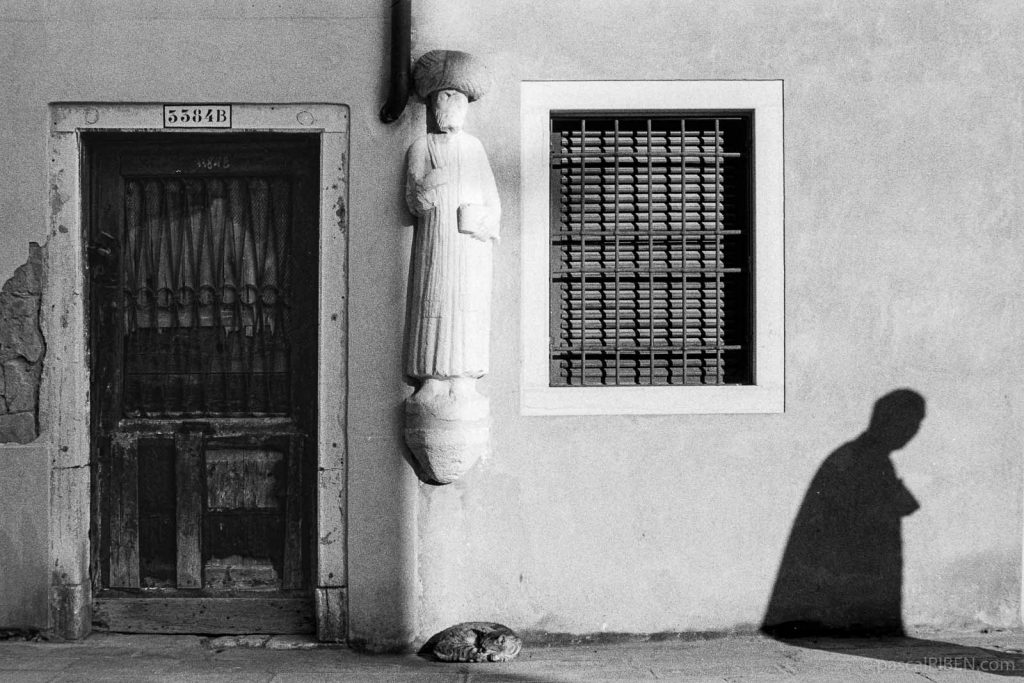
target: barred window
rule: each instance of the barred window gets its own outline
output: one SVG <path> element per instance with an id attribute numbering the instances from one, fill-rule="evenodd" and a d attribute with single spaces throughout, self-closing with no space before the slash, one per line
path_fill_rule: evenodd
<path id="1" fill-rule="evenodd" d="M 599 115 L 555 114 L 551 116 L 550 335 L 550 386 L 693 385 L 749 384 L 752 375 L 751 330 L 751 144 L 749 115 Z"/>
<path id="2" fill-rule="evenodd" d="M 522 195 L 522 353 L 521 412 L 526 415 L 722 413 L 772 413 L 784 410 L 783 90 L 781 81 L 534 81 L 521 83 Z"/>

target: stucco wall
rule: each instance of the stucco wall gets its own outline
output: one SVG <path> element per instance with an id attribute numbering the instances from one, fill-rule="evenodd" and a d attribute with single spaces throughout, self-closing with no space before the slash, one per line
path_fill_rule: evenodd
<path id="1" fill-rule="evenodd" d="M 26 628 L 37 628 L 46 624 L 49 575 L 47 571 L 48 467 L 46 450 L 38 446 L 0 446 L 0 538 L 0 623 L 3 627 Z"/>
<path id="2" fill-rule="evenodd" d="M 0 226 L 5 244 L 25 246 L 0 252 L 0 281 L 6 279 L 25 258 L 28 241 L 46 242 L 48 102 L 68 101 L 130 102 L 195 101 L 261 102 L 338 102 L 352 105 L 350 164 L 351 229 L 352 253 L 359 255 L 359 269 L 352 275 L 353 309 L 351 332 L 359 341 L 352 345 L 353 390 L 361 392 L 351 407 L 351 438 L 358 454 L 350 461 L 351 491 L 351 625 L 356 638 L 390 643 L 407 637 L 412 629 L 403 625 L 411 605 L 411 554 L 413 521 L 410 514 L 415 479 L 399 456 L 401 440 L 395 412 L 403 388 L 400 377 L 380 378 L 398 367 L 393 360 L 400 347 L 401 323 L 382 312 L 401 306 L 404 278 L 395 247 L 403 217 L 398 191 L 401 159 L 412 133 L 406 125 L 382 126 L 376 117 L 386 89 L 388 8 L 376 2 L 209 3 L 203 2 L 68 2 L 0 4 L 0 90 L 9 96 L 0 99 L 0 154 L 11 161 L 0 170 Z M 13 501 L 0 499 L 0 519 L 7 520 L 18 508 Z M 46 539 L 24 539 L 27 545 L 44 543 L 35 555 L 46 558 Z M 29 464 L 11 459 L 13 480 Z M 394 187 L 394 197 L 380 198 L 381 188 Z M 13 451 L 0 445 L 0 459 Z M 34 626 L 45 626 L 45 604 L 40 609 L 43 621 Z M 0 624 L 8 621 L 0 604 Z M 38 568 L 48 578 L 45 560 Z"/>
<path id="3" fill-rule="evenodd" d="M 904 614 L 908 625 L 1019 624 L 1021 529 L 1020 326 L 1022 127 L 1022 49 L 1017 38 L 1024 14 L 1016 3 L 727 3 L 623 2 L 582 3 L 473 3 L 473 9 L 435 0 L 417 3 L 415 54 L 444 45 L 488 56 L 495 65 L 499 89 L 472 109 L 473 128 L 489 149 L 506 207 L 505 233 L 496 278 L 494 365 L 487 383 L 495 413 L 496 456 L 462 481 L 446 489 L 419 489 L 420 631 L 468 616 L 491 614 L 528 627 L 579 632 L 717 629 L 760 624 L 790 530 L 808 484 L 827 455 L 866 428 L 874 400 L 896 387 L 911 387 L 927 400 L 927 416 L 918 435 L 892 459 L 921 508 L 904 522 Z M 518 126 L 518 83 L 522 80 L 637 79 L 785 79 L 787 408 L 783 415 L 559 418 L 526 418 L 518 416 Z"/>
<path id="4" fill-rule="evenodd" d="M 5 3 L 0 10 L 0 119 L 0 223 L 5 245 L 46 242 L 46 104 L 55 101 L 339 102 L 351 106 L 349 503 L 350 615 L 353 638 L 372 647 L 408 642 L 460 619 L 487 617 L 527 629 L 576 632 L 712 630 L 754 626 L 761 622 L 791 527 L 810 480 L 827 455 L 865 429 L 873 402 L 894 387 L 911 387 L 928 401 L 922 430 L 893 460 L 921 508 L 903 523 L 904 615 L 911 626 L 1019 625 L 1022 520 L 1020 307 L 1022 90 L 1024 10 L 1011 0 L 972 3 L 698 2 L 512 2 L 416 0 L 413 56 L 434 48 L 464 49 L 490 59 L 498 87 L 471 109 L 469 126 L 489 152 L 504 206 L 503 239 L 497 252 L 491 374 L 482 384 L 492 403 L 494 455 L 452 486 L 418 485 L 404 459 L 398 419 L 405 394 L 400 355 L 411 218 L 400 207 L 403 151 L 425 124 L 418 103 L 391 127 L 378 123 L 387 66 L 387 3 L 371 2 L 65 2 Z M 787 405 L 784 415 L 526 418 L 519 415 L 519 82 L 526 79 L 785 79 Z M 0 447 L 9 478 L 35 482 L 36 465 Z M 25 246 L 0 251 L 0 282 L 24 259 Z M 25 536 L 26 557 L 45 557 L 38 534 Z M 9 534 L 10 498 L 0 498 L 1 528 Z M 0 624 L 13 619 L 0 602 Z"/>

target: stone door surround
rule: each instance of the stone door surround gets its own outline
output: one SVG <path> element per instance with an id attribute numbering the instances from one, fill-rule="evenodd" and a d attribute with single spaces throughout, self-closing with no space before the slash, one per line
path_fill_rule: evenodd
<path id="1" fill-rule="evenodd" d="M 349 108 L 340 104 L 231 104 L 231 128 L 164 128 L 164 104 L 152 103 L 57 103 L 51 105 L 48 156 L 48 275 L 44 289 L 41 326 L 46 340 L 47 352 L 40 395 L 40 431 L 45 435 L 50 455 L 50 629 L 63 638 L 83 638 L 91 629 L 90 524 L 90 410 L 87 347 L 85 248 L 83 228 L 81 135 L 90 131 L 137 133 L 203 132 L 229 135 L 234 132 L 320 133 L 321 149 L 319 228 L 320 266 L 319 281 L 318 346 L 320 361 L 318 376 L 319 397 L 317 509 L 317 538 L 345 538 L 347 361 L 347 277 Z M 347 564 L 344 543 L 318 544 L 315 593 L 319 639 L 345 641 Z"/>

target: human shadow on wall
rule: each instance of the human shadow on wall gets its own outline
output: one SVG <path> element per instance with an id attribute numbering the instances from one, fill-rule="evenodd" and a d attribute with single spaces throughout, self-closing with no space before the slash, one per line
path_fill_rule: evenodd
<path id="1" fill-rule="evenodd" d="M 766 635 L 804 647 L 836 651 L 909 664 L 933 664 L 934 652 L 954 653 L 946 664 L 955 668 L 972 668 L 972 663 L 995 662 L 991 673 L 1024 676 L 1024 661 L 1008 653 L 907 637 L 902 619 L 902 519 L 920 508 L 916 499 L 899 478 L 889 456 L 909 443 L 918 431 L 925 416 L 925 398 L 910 389 L 895 390 L 877 400 L 867 430 L 829 455 L 814 476 L 795 520 L 761 629 Z M 886 637 L 885 645 L 859 639 Z"/>

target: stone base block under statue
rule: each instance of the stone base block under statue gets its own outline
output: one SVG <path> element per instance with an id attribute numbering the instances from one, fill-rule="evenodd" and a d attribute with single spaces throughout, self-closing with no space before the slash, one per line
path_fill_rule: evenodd
<path id="1" fill-rule="evenodd" d="M 475 379 L 460 378 L 451 380 L 427 379 L 421 389 L 405 401 L 405 441 L 419 464 L 423 477 L 431 483 L 440 484 L 452 483 L 468 471 L 481 458 L 490 454 L 490 425 L 489 400 L 475 390 Z"/>

